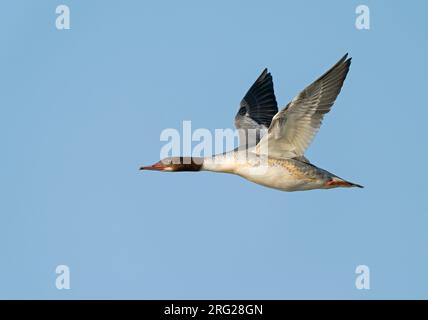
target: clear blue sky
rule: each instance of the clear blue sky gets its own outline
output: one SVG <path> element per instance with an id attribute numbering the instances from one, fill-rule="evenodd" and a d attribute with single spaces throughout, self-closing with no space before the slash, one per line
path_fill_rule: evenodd
<path id="1" fill-rule="evenodd" d="M 428 298 L 427 123 L 427 4 L 420 1 L 176 1 L 107 1 L 28 1 L 4 1 L 0 7 L 1 70 L 0 121 L 0 298 L 277 298 Z M 339 98 L 307 154 L 314 164 L 367 187 L 363 189 L 341 189 L 287 193 L 261 187 L 236 176 L 210 173 L 164 174 L 137 171 L 139 165 L 157 162 L 162 144 L 158 139 L 163 128 L 181 128 L 182 120 L 192 120 L 193 128 L 231 128 L 240 99 L 265 66 L 272 72 L 278 103 L 283 105 L 348 51 L 353 58 L 351 69 Z M 71 30 L 58 31 L 55 27 L 55 7 L 61 3 L 71 7 Z M 355 8 L 360 4 L 367 4 L 371 11 L 371 30 L 355 29 Z M 61 264 L 70 266 L 71 290 L 55 289 L 55 267 Z M 371 270 L 371 290 L 355 289 L 355 268 L 362 263 Z"/>

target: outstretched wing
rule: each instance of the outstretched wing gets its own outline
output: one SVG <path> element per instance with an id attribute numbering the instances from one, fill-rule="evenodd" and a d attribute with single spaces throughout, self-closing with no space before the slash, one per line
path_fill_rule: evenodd
<path id="1" fill-rule="evenodd" d="M 277 103 L 274 92 L 272 77 L 269 72 L 265 69 L 248 91 L 240 103 L 240 107 L 235 117 L 235 125 L 240 133 L 240 144 L 243 145 L 245 143 L 247 147 L 256 145 L 270 125 L 273 117 L 278 111 Z"/>
<path id="2" fill-rule="evenodd" d="M 271 157 L 288 158 L 301 157 L 309 145 L 320 128 L 324 115 L 329 112 L 339 93 L 350 67 L 351 62 L 351 58 L 347 59 L 347 54 L 329 70 L 317 80 L 307 87 L 290 102 L 285 108 L 275 115 L 269 128 L 268 132 L 261 140 L 256 149 L 257 153 L 268 153 Z"/>

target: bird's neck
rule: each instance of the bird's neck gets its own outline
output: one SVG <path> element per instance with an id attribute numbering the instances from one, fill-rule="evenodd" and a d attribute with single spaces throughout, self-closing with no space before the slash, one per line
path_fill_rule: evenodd
<path id="1" fill-rule="evenodd" d="M 204 160 L 204 158 L 200 157 L 180 157 L 179 159 L 179 163 L 177 164 L 173 164 L 172 169 L 173 167 L 173 171 L 201 171 L 203 166 Z"/>
<path id="2" fill-rule="evenodd" d="M 219 154 L 214 156 L 206 157 L 204 159 L 203 164 L 201 170 L 207 171 L 218 172 L 230 173 L 234 173 L 237 165 L 235 157 L 233 152 L 228 152 L 230 153 Z"/>

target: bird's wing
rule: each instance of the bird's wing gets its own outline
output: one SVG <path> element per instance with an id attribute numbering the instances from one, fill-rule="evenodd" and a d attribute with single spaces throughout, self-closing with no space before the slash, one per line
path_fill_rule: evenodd
<path id="1" fill-rule="evenodd" d="M 240 107 L 235 117 L 235 126 L 239 131 L 241 147 L 244 143 L 247 147 L 254 146 L 258 143 L 264 133 L 266 132 L 270 125 L 273 117 L 278 111 L 277 103 L 274 92 L 272 77 L 269 72 L 265 69 L 248 91 L 240 103 Z"/>
<path id="2" fill-rule="evenodd" d="M 340 91 L 349 69 L 351 62 L 351 58 L 347 59 L 347 53 L 329 70 L 295 97 L 286 107 L 275 115 L 266 135 L 261 140 L 256 148 L 256 152 L 262 154 L 267 152 L 269 156 L 281 158 L 293 158 L 303 156 L 305 151 L 320 128 L 324 115 L 329 112 Z"/>

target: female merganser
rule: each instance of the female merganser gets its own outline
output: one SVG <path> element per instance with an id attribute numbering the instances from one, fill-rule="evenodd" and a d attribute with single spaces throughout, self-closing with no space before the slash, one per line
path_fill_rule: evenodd
<path id="1" fill-rule="evenodd" d="M 278 112 L 271 74 L 265 69 L 249 90 L 241 102 L 238 112 L 235 118 L 235 125 L 240 133 L 240 147 L 232 151 L 208 157 L 171 157 L 163 159 L 151 166 L 142 166 L 140 170 L 150 170 L 170 172 L 187 171 L 208 171 L 230 173 L 238 175 L 258 184 L 285 191 L 295 191 L 315 189 L 329 189 L 339 187 L 357 187 L 362 188 L 362 186 L 345 180 L 310 163 L 303 154 L 319 129 L 325 114 L 329 112 L 339 93 L 350 67 L 351 61 L 347 54 L 329 70 L 295 97 L 284 109 Z"/>

